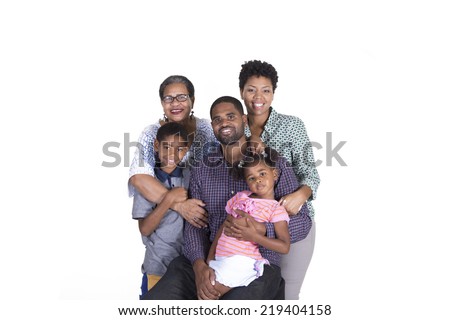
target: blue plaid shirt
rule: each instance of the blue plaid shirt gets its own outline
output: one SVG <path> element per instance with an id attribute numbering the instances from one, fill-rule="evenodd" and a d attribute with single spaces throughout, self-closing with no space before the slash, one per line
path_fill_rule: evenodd
<path id="1" fill-rule="evenodd" d="M 225 210 L 227 201 L 238 192 L 249 189 L 244 180 L 236 180 L 230 173 L 231 165 L 226 162 L 219 147 L 213 152 L 211 152 L 205 157 L 203 162 L 192 168 L 189 186 L 189 193 L 191 198 L 196 198 L 201 200 L 206 204 L 205 208 L 209 216 L 209 226 L 201 229 L 193 227 L 190 223 L 186 223 L 184 236 L 185 240 L 184 255 L 193 263 L 198 259 L 206 260 L 210 246 L 218 230 L 226 218 L 227 214 Z M 300 186 L 292 168 L 290 167 L 285 158 L 280 157 L 277 162 L 277 168 L 279 171 L 279 177 L 275 187 L 275 199 L 278 200 L 283 196 L 291 193 L 297 190 Z M 305 238 L 309 232 L 312 223 L 309 214 L 308 208 L 305 204 L 296 216 L 290 216 L 289 229 L 292 244 Z M 262 256 L 272 264 L 276 265 L 280 265 L 280 254 L 259 246 Z M 266 223 L 267 236 L 271 238 L 275 238 L 275 233 L 273 223 Z"/>

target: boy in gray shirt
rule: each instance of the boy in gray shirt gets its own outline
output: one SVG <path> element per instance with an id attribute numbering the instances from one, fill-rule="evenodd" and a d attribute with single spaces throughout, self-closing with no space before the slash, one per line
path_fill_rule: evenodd
<path id="1" fill-rule="evenodd" d="M 159 205 L 147 200 L 138 192 L 134 195 L 132 217 L 138 220 L 143 242 L 146 248 L 145 256 L 142 268 L 143 275 L 142 288 L 142 296 L 155 285 L 166 271 L 168 264 L 176 257 L 182 253 L 183 245 L 183 234 L 184 220 L 182 216 L 169 208 L 176 202 L 186 198 L 189 178 L 189 171 L 181 162 L 188 149 L 188 133 L 182 125 L 170 121 L 159 128 L 154 142 L 155 158 L 157 162 L 155 169 L 155 177 L 169 190 Z"/>

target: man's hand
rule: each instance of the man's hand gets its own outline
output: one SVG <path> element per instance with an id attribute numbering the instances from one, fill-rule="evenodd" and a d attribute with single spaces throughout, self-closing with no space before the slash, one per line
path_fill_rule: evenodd
<path id="1" fill-rule="evenodd" d="M 188 199 L 181 202 L 174 203 L 172 207 L 177 212 L 189 223 L 198 228 L 206 227 L 208 223 L 208 215 L 205 209 L 203 208 L 205 205 L 202 200 L 194 199 Z"/>
<path id="2" fill-rule="evenodd" d="M 195 279 L 197 294 L 199 300 L 218 300 L 220 297 L 220 293 L 214 288 L 215 282 L 215 274 L 214 270 L 207 265 L 204 260 L 196 260 L 193 265 L 193 267 L 195 274 Z"/>
<path id="3" fill-rule="evenodd" d="M 244 230 L 246 228 L 250 228 L 255 232 L 259 234 L 264 236 L 266 233 L 266 227 L 264 223 L 257 222 L 253 217 L 241 210 L 236 210 L 234 211 L 240 215 L 240 217 L 235 219 L 232 215 L 228 215 L 224 223 L 224 231 L 225 235 L 236 238 L 236 239 L 240 240 L 253 241 L 249 238 L 248 229 Z"/>

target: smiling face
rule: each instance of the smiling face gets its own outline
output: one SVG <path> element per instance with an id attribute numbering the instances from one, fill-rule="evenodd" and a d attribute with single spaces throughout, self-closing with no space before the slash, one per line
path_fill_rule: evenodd
<path id="1" fill-rule="evenodd" d="M 229 145 L 237 143 L 244 135 L 244 130 L 246 122 L 246 116 L 239 113 L 235 106 L 229 102 L 221 102 L 216 105 L 211 111 L 211 125 L 213 129 L 214 134 L 219 142 L 225 145 Z"/>
<path id="2" fill-rule="evenodd" d="M 247 110 L 249 117 L 254 116 L 267 114 L 267 117 L 274 97 L 274 93 L 272 84 L 271 79 L 263 76 L 251 76 L 246 82 L 241 92 L 241 97 L 243 100 Z"/>
<path id="3" fill-rule="evenodd" d="M 172 102 L 164 102 L 164 100 L 160 100 L 165 114 L 169 120 L 169 122 L 180 122 L 184 121 L 188 118 L 192 108 L 193 108 L 194 98 L 189 96 L 188 91 L 186 87 L 183 83 L 174 83 L 166 86 L 164 90 L 163 97 L 170 96 L 174 98 Z M 184 94 L 188 96 L 187 100 L 182 102 L 179 101 L 174 97 Z"/>
<path id="4" fill-rule="evenodd" d="M 265 199 L 274 199 L 274 185 L 278 177 L 278 173 L 277 169 L 268 166 L 262 161 L 256 164 L 244 168 L 244 176 L 247 184 L 250 190 L 260 198 Z"/>
<path id="5" fill-rule="evenodd" d="M 170 173 L 176 168 L 178 164 L 183 158 L 188 150 L 188 142 L 181 138 L 179 134 L 165 136 L 161 141 L 155 140 L 154 149 L 157 150 L 161 163 L 161 169 L 166 172 Z"/>

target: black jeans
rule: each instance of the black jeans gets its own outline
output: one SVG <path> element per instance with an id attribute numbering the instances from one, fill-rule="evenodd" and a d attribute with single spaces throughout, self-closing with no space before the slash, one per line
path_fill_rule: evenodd
<path id="1" fill-rule="evenodd" d="M 188 259 L 182 255 L 174 259 L 169 265 L 166 273 L 150 291 L 142 297 L 142 300 L 197 300 L 197 295 L 195 281 L 195 276 L 192 265 Z M 279 267 L 274 265 L 265 265 L 263 275 L 255 280 L 245 287 L 237 287 L 232 289 L 220 298 L 223 300 L 284 300 L 284 281 L 281 276 L 281 272 Z"/>

